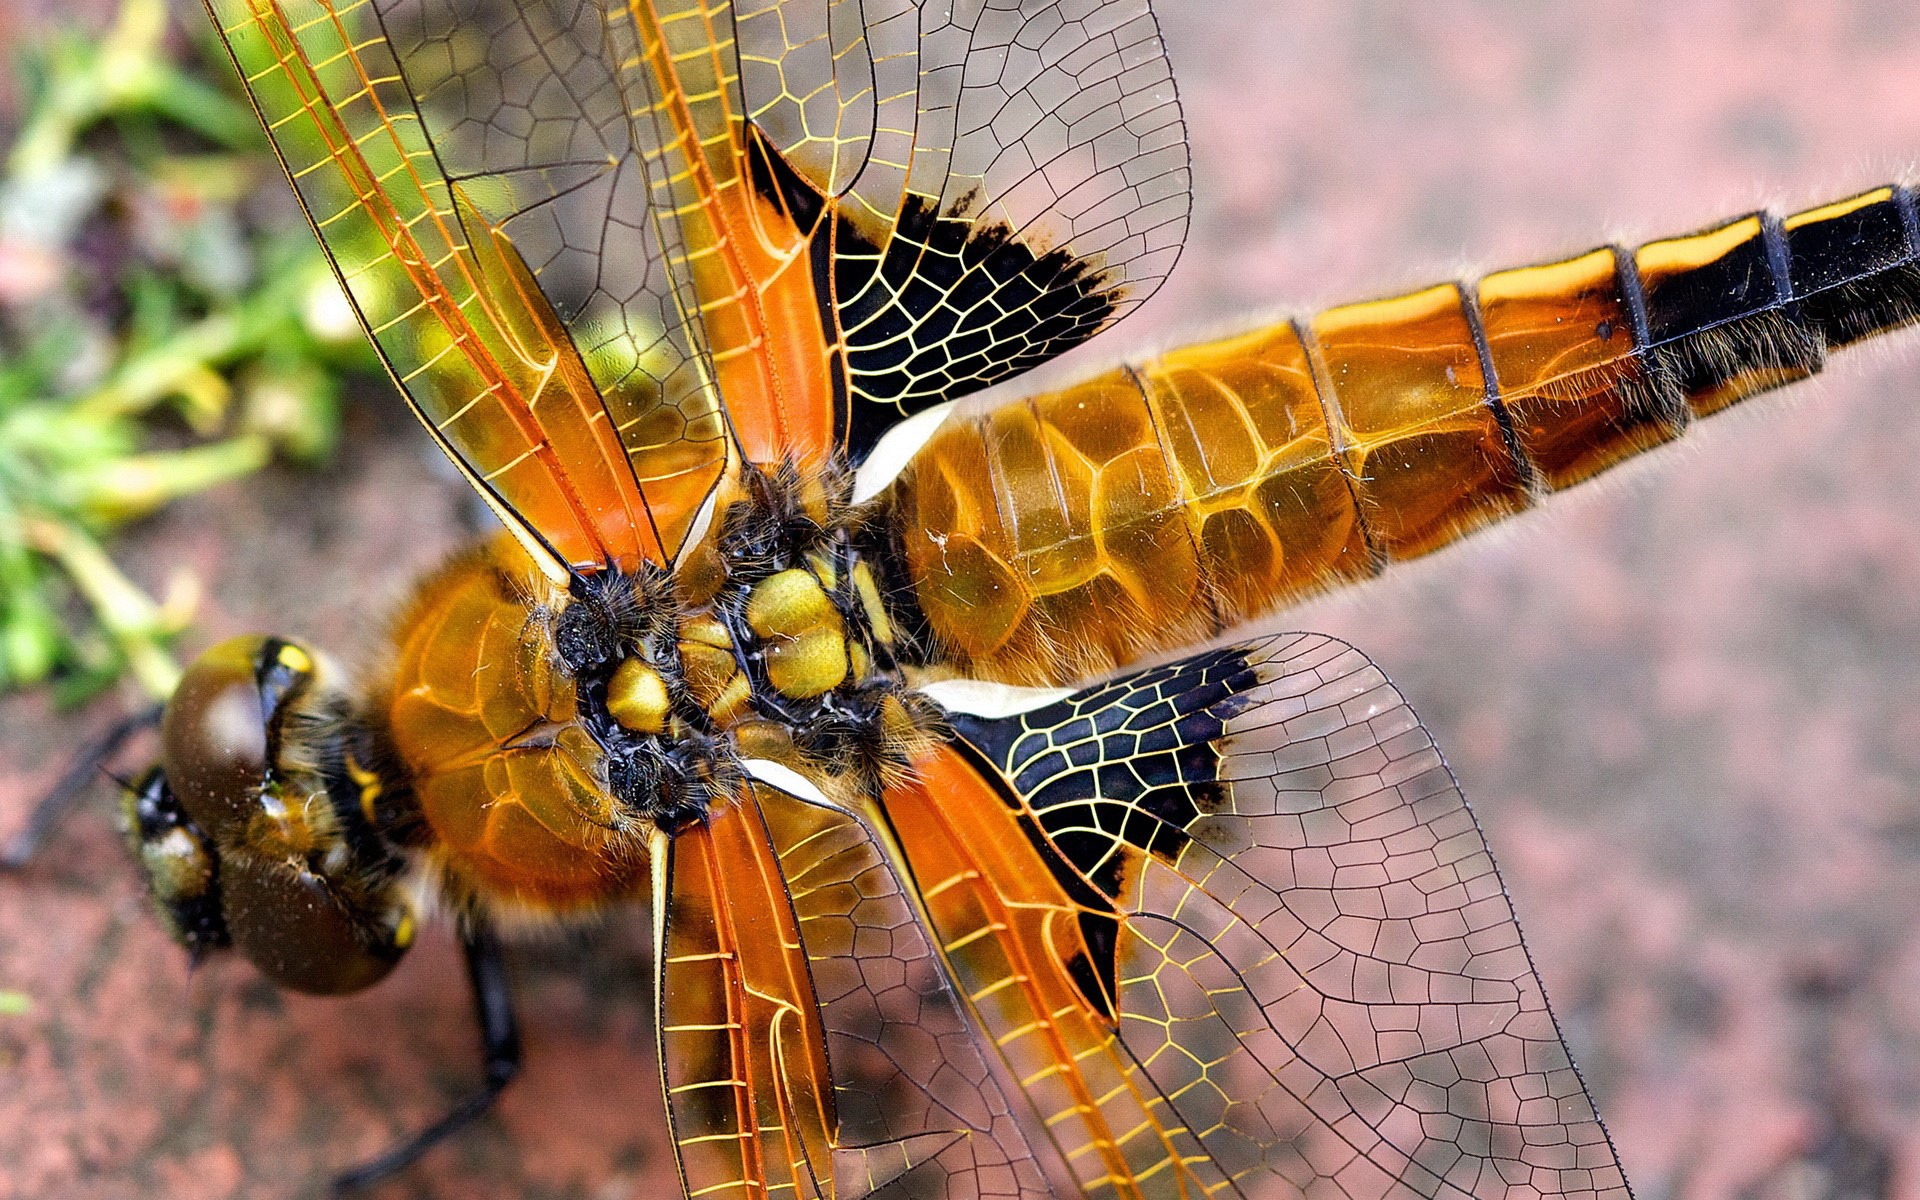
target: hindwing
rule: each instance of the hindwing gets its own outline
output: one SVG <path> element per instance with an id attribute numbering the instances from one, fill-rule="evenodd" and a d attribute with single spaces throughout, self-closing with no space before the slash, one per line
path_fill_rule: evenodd
<path id="1" fill-rule="evenodd" d="M 1012 718 L 954 717 L 960 741 L 925 761 L 919 782 L 889 790 L 883 807 L 950 967 L 1087 1192 L 1098 1195 L 1584 1196 L 1627 1197 L 1618 1161 L 1557 1031 L 1484 840 L 1442 758 L 1402 697 L 1361 653 L 1330 639 L 1302 634 L 1225 649 L 1122 678 Z"/>
<path id="2" fill-rule="evenodd" d="M 655 845 L 659 1038 L 671 1128 L 687 1194 L 856 1198 L 879 1192 L 936 1198 L 1002 1197 L 1043 1200 L 1046 1184 L 894 869 L 861 819 L 832 805 L 757 782 L 707 822 Z"/>
<path id="3" fill-rule="evenodd" d="M 908 0 L 206 0 L 254 103 L 354 307 L 418 416 L 553 578 L 674 558 L 722 477 L 743 462 L 823 464 L 843 450 L 857 459 L 900 417 L 1009 377 L 1085 339 L 1146 296 L 1173 265 L 1187 217 L 1187 155 L 1171 78 L 1147 0 L 1003 0 L 963 6 Z"/>

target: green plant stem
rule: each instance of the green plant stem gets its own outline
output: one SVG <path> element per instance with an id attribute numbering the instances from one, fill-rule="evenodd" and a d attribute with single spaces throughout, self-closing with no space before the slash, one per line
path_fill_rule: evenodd
<path id="1" fill-rule="evenodd" d="M 217 368 L 265 349 L 299 317 L 301 302 L 311 283 L 308 272 L 287 272 L 237 306 L 206 317 L 170 335 L 164 343 L 135 354 L 119 366 L 105 383 L 71 405 L 76 417 L 99 420 L 141 413 L 170 396 L 186 394 L 198 409 L 209 401 L 205 390 L 217 383 L 222 408 L 226 392 L 225 380 L 207 377 Z"/>
<path id="2" fill-rule="evenodd" d="M 122 654 L 142 689 L 157 700 L 170 696 L 183 672 L 164 646 L 164 641 L 178 631 L 187 613 L 164 610 L 129 580 L 91 537 L 70 524 L 31 516 L 22 521 L 31 548 L 57 562 L 70 577 Z"/>
<path id="3" fill-rule="evenodd" d="M 256 146 L 259 134 L 251 113 L 224 94 L 174 67 L 165 57 L 163 42 L 167 17 L 164 0 L 124 0 L 115 22 L 98 41 L 72 48 L 73 66 L 55 74 L 18 138 L 8 159 L 8 175 L 27 179 L 52 169 L 71 156 L 75 143 L 88 127 L 111 116 L 149 111 L 197 132 L 215 142 L 233 148 Z"/>

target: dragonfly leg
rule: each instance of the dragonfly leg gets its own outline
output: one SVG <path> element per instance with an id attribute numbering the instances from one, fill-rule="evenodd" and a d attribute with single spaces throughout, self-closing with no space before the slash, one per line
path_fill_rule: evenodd
<path id="1" fill-rule="evenodd" d="M 161 706 L 156 705 L 124 717 L 108 729 L 78 755 L 58 781 L 34 806 L 24 827 L 0 849 L 0 872 L 21 870 L 29 864 L 48 837 L 126 742 L 139 733 L 159 726 L 163 710 Z"/>
<path id="2" fill-rule="evenodd" d="M 379 1183 L 407 1168 L 429 1150 L 483 1115 L 521 1068 L 522 1056 L 503 949 L 496 933 L 483 917 L 475 917 L 463 923 L 462 940 L 482 1043 L 484 1081 L 480 1089 L 460 1100 L 442 1118 L 377 1157 L 337 1176 L 331 1186 L 334 1197 L 345 1197 Z"/>

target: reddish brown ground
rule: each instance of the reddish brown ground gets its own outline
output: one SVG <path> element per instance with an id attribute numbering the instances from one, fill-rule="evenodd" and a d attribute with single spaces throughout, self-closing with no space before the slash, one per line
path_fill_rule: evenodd
<path id="1" fill-rule="evenodd" d="M 1362 643 L 1395 675 L 1428 719 L 1480 810 L 1548 987 L 1643 1197 L 1920 1197 L 1920 555 L 1920 335 L 1839 362 L 1827 379 L 1695 432 L 1690 446 L 1387 583 L 1285 617 Z M 1762 202 L 1811 203 L 1898 173 L 1920 148 L 1920 11 L 1902 0 L 1592 0 L 1584 4 L 1164 0 L 1165 22 L 1193 124 L 1199 221 L 1176 282 L 1103 348 L 1109 353 L 1266 308 L 1367 295 L 1477 265 L 1535 260 L 1607 237 L 1671 233 Z M 444 929 L 370 995 L 341 1003 L 282 997 L 230 962 L 192 978 L 146 916 L 101 796 L 27 879 L 0 881 L 0 989 L 32 997 L 27 1015 L 0 1017 L 0 1197 L 315 1197 L 327 1172 L 423 1121 L 475 1076 L 462 980 Z M 282 474 L 178 509 L 128 541 L 134 571 L 153 584 L 182 564 L 210 581 L 205 638 L 260 626 L 351 647 L 418 570 L 456 540 L 460 495 L 404 420 L 360 410 L 354 444 L 328 476 Z M 671 1187 L 649 1046 L 643 921 L 633 917 L 579 947 L 551 947 L 518 962 L 530 1070 L 492 1119 L 383 1194 L 395 1197 L 657 1197 Z M 32 697 L 0 702 L 0 830 L 14 827 L 27 801 L 111 706 L 63 720 Z"/>

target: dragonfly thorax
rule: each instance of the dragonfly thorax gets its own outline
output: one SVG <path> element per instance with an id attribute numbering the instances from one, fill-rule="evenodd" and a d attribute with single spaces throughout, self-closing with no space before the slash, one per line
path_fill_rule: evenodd
<path id="1" fill-rule="evenodd" d="M 634 897 L 647 886 L 648 848 L 656 832 L 676 835 L 712 819 L 743 794 L 756 759 L 806 774 L 829 794 L 877 794 L 883 782 L 901 777 L 942 727 L 939 708 L 907 687 L 900 665 L 907 642 L 842 477 L 784 469 L 746 472 L 719 501 L 707 532 L 669 568 L 653 564 L 578 575 L 568 588 L 555 587 L 508 534 L 452 560 L 426 580 L 395 626 L 392 668 L 367 717 L 395 759 L 394 790 L 410 796 L 418 854 L 454 902 L 478 901 L 503 914 L 557 917 Z"/>
<path id="2" fill-rule="evenodd" d="M 742 758 L 771 759 L 870 789 L 924 748 L 939 718 L 936 708 L 906 689 L 898 664 L 899 638 L 874 565 L 859 546 L 857 515 L 845 502 L 846 481 L 832 474 L 809 476 L 789 466 L 773 472 L 750 471 L 721 506 L 710 536 L 686 555 L 676 573 L 649 565 L 636 572 L 608 571 L 576 582 L 565 605 L 551 615 L 553 649 L 578 696 L 579 720 L 603 751 L 606 786 L 614 799 L 634 816 L 671 833 L 701 819 L 740 784 Z"/>

